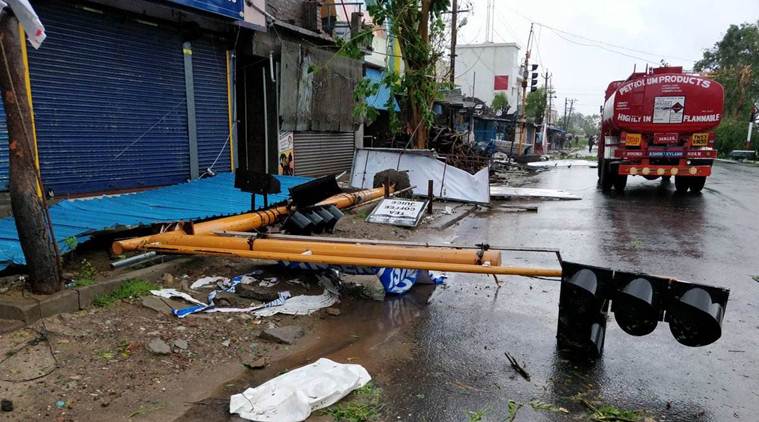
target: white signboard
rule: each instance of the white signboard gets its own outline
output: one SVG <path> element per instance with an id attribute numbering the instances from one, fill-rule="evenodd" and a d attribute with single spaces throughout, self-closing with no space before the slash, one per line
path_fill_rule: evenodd
<path id="1" fill-rule="evenodd" d="M 383 199 L 367 218 L 367 221 L 373 223 L 388 224 L 409 227 L 415 227 L 417 226 L 426 207 L 428 201 L 421 201 L 402 199 Z"/>
<path id="2" fill-rule="evenodd" d="M 653 123 L 668 124 L 682 124 L 685 101 L 685 96 L 669 96 L 667 97 L 655 97 L 653 117 Z"/>

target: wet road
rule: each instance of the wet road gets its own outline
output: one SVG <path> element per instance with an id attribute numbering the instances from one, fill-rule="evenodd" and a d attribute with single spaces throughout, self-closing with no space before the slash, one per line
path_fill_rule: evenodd
<path id="1" fill-rule="evenodd" d="M 729 287 L 731 295 L 723 325 L 723 338 L 709 346 L 689 349 L 676 342 L 663 322 L 647 337 L 632 337 L 621 331 L 612 318 L 608 321 L 604 357 L 593 365 L 577 366 L 559 357 L 555 350 L 559 282 L 512 277 L 497 292 L 492 277 L 461 275 L 450 278 L 447 288 L 437 290 L 416 321 L 412 336 L 412 357 L 391 370 L 376 375 L 385 392 L 387 420 L 467 421 L 467 411 L 485 411 L 484 420 L 502 421 L 506 417 L 508 400 L 526 403 L 534 398 L 568 408 L 571 414 L 535 411 L 527 404 L 519 411 L 516 421 L 585 419 L 588 411 L 577 399 L 583 397 L 623 408 L 642 410 L 657 419 L 688 421 L 757 420 L 759 413 L 759 284 L 750 277 L 759 273 L 759 229 L 756 224 L 759 207 L 759 168 L 720 163 L 700 196 L 674 194 L 674 186 L 632 177 L 624 195 L 603 195 L 595 188 L 595 168 L 554 169 L 537 176 L 535 187 L 564 189 L 582 196 L 582 201 L 540 201 L 538 213 L 509 213 L 494 211 L 471 218 L 437 236 L 436 240 L 560 248 L 566 260 L 677 277 L 684 280 Z M 557 261 L 549 255 L 508 255 L 507 264 L 552 265 Z M 514 354 L 532 376 L 529 382 L 515 375 L 503 353 Z"/>

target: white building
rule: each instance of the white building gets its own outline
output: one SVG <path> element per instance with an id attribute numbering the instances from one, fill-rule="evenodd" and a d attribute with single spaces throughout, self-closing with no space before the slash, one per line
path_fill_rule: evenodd
<path id="1" fill-rule="evenodd" d="M 490 105 L 496 93 L 505 92 L 510 106 L 508 113 L 513 113 L 517 108 L 521 99 L 521 80 L 519 60 L 519 46 L 515 43 L 485 43 L 481 44 L 458 45 L 456 49 L 456 75 L 455 82 L 464 95 L 476 97 Z"/>

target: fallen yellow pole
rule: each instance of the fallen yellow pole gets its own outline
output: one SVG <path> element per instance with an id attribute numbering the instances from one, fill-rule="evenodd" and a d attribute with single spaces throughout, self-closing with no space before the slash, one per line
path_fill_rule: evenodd
<path id="1" fill-rule="evenodd" d="M 154 250 L 166 253 L 225 256 L 233 256 L 251 259 L 278 261 L 368 267 L 414 269 L 451 272 L 501 275 L 541 276 L 546 277 L 560 277 L 562 273 L 561 269 L 479 265 L 454 263 L 368 258 L 364 258 L 328 255 L 308 255 L 292 253 L 250 251 L 208 247 L 173 246 L 167 245 L 145 245 L 144 249 Z"/>
<path id="2" fill-rule="evenodd" d="M 321 256 L 325 255 L 347 257 L 421 261 L 439 261 L 453 263 L 469 264 L 488 263 L 494 266 L 500 265 L 501 261 L 500 251 L 494 250 L 481 251 L 474 249 L 463 249 L 432 247 L 406 247 L 362 244 L 358 243 L 348 244 L 303 240 L 283 240 L 249 237 L 251 238 L 202 235 L 187 235 L 180 232 L 171 232 L 166 234 L 157 242 L 146 244 L 151 247 L 176 246 L 187 247 L 227 249 L 234 250 L 299 254 L 308 253 Z"/>
<path id="3" fill-rule="evenodd" d="M 138 250 L 148 243 L 160 242 L 171 234 L 207 234 L 212 236 L 214 232 L 225 231 L 239 231 L 248 232 L 272 224 L 290 212 L 285 205 L 264 210 L 212 220 L 191 225 L 191 233 L 188 233 L 182 229 L 153 235 L 115 241 L 112 245 L 112 251 L 116 256 L 128 251 Z M 370 200 L 384 195 L 384 187 L 349 193 L 343 193 L 335 195 L 316 205 L 334 205 L 339 208 L 344 208 Z M 391 193 L 394 188 L 390 187 Z"/>

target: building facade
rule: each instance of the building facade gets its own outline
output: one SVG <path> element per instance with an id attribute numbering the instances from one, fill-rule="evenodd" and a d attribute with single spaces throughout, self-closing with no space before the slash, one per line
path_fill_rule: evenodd
<path id="1" fill-rule="evenodd" d="M 461 90 L 464 95 L 475 97 L 490 105 L 495 95 L 502 92 L 506 95 L 510 107 L 506 113 L 513 113 L 519 105 L 521 96 L 521 79 L 519 61 L 519 46 L 514 43 L 483 43 L 481 44 L 465 44 L 456 46 L 456 64 L 457 74 L 455 78 L 455 83 Z"/>
<path id="2" fill-rule="evenodd" d="M 361 61 L 328 60 L 335 52 L 333 36 L 323 30 L 318 2 L 306 0 L 271 1 L 188 0 L 38 0 L 32 3 L 46 30 L 47 38 L 38 50 L 29 48 L 27 52 L 39 167 L 45 189 L 50 196 L 62 197 L 135 190 L 181 182 L 241 167 L 278 173 L 280 135 L 290 133 L 295 142 L 295 174 L 317 175 L 349 169 L 355 145 L 355 127 L 350 113 L 353 87 L 361 75 Z M 8 146 L 4 112 L 0 116 L 0 192 L 8 188 Z M 327 107 L 314 107 L 319 98 L 332 98 Z M 321 67 L 313 76 L 308 70 L 313 64 Z M 282 48 L 288 42 L 297 46 L 297 51 Z M 336 111 L 348 108 L 348 113 L 337 117 Z M 299 67 L 295 74 L 288 66 L 294 63 Z"/>

